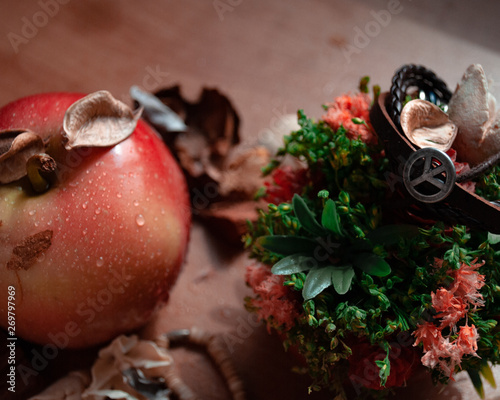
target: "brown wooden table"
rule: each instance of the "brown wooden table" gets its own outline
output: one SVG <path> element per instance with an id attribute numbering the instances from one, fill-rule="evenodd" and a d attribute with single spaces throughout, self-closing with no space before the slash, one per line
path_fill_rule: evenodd
<path id="1" fill-rule="evenodd" d="M 216 87 L 229 96 L 242 116 L 242 137 L 252 143 L 282 116 L 303 108 L 310 116 L 317 117 L 323 113 L 320 105 L 347 91 L 355 91 L 360 76 L 369 75 L 387 91 L 393 71 L 404 63 L 421 63 L 433 69 L 453 87 L 470 63 L 481 63 L 491 78 L 500 82 L 500 26 L 497 22 L 500 6 L 499 2 L 434 1 L 300 0 L 280 1 L 276 0 L 136 1 L 3 0 L 0 6 L 0 104 L 28 94 L 47 91 L 92 91 L 107 89 L 120 99 L 129 101 L 128 88 L 135 84 L 150 92 L 179 82 L 188 97 L 194 100 L 203 86 Z M 199 224 L 194 224 L 186 265 L 167 305 L 143 332 L 144 337 L 152 337 L 161 332 L 196 325 L 225 336 L 233 349 L 234 362 L 245 383 L 249 399 L 328 399 L 328 395 L 306 395 L 308 380 L 289 371 L 295 363 L 294 357 L 283 352 L 279 340 L 256 323 L 243 307 L 243 297 L 250 293 L 243 280 L 246 255 L 239 250 L 220 242 Z M 177 350 L 177 355 L 184 378 L 203 399 L 226 399 L 227 395 L 208 360 L 200 353 Z M 440 395 L 424 376 L 397 394 L 408 399 L 473 399 L 475 395 L 466 375 L 462 375 Z M 53 364 L 76 369 L 82 360 L 93 358 L 93 350 L 77 353 L 64 353 Z M 487 399 L 499 399 L 498 393 L 487 387 Z M 53 379 L 58 373 L 50 372 L 44 379 Z M 500 380 L 500 370 L 496 369 L 497 380 Z"/>

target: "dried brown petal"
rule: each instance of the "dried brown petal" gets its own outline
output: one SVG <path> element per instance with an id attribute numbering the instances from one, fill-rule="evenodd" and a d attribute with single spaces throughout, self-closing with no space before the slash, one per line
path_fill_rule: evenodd
<path id="1" fill-rule="evenodd" d="M 457 128 L 450 120 L 447 114 L 442 111 L 439 107 L 432 103 L 424 100 L 417 99 L 411 101 L 406 104 L 401 113 L 401 126 L 405 134 L 410 141 L 421 148 L 432 147 L 442 151 L 449 150 L 457 134 Z"/>
<path id="2" fill-rule="evenodd" d="M 23 177 L 27 174 L 26 164 L 28 159 L 33 155 L 44 151 L 44 144 L 42 138 L 29 130 L 7 130 L 0 132 L 0 184 L 4 184 L 13 182 Z"/>
<path id="3" fill-rule="evenodd" d="M 24 238 L 19 244 L 14 247 L 11 258 L 7 263 L 7 269 L 12 270 L 29 269 L 42 254 L 51 246 L 52 242 L 53 230 L 45 230 Z"/>
<path id="4" fill-rule="evenodd" d="M 135 112 L 125 104 L 115 98 L 107 91 L 98 91 L 87 96 L 76 102 L 67 109 L 64 119 L 63 124 L 66 139 L 65 148 L 68 150 L 78 147 L 102 147 L 113 146 L 124 140 L 133 133 L 141 114 L 141 109 Z"/>
<path id="5" fill-rule="evenodd" d="M 227 198 L 244 199 L 242 200 L 252 199 L 260 188 L 264 186 L 264 178 L 262 174 L 262 168 L 270 163 L 271 157 L 270 152 L 264 147 L 258 146 L 245 149 L 237 152 L 229 158 L 232 160 L 225 165 L 219 180 L 219 192 L 221 196 Z"/>
<path id="6" fill-rule="evenodd" d="M 496 111 L 496 100 L 488 90 L 488 82 L 483 69 L 480 65 L 476 64 L 468 67 L 461 81 L 458 85 L 449 103 L 449 113 L 451 120 L 458 126 L 458 134 L 453 146 L 457 151 L 460 160 L 468 162 L 473 166 L 500 152 L 500 116 Z"/>
<path id="7" fill-rule="evenodd" d="M 216 232 L 219 237 L 223 238 L 225 243 L 238 247 L 243 245 L 241 238 L 248 230 L 248 221 L 253 223 L 257 221 L 258 215 L 258 208 L 266 209 L 267 204 L 262 202 L 258 203 L 252 200 L 238 202 L 230 201 L 221 201 L 213 204 L 208 208 L 200 210 L 199 215 L 207 224 L 212 230 Z"/>
<path id="8" fill-rule="evenodd" d="M 191 182 L 196 186 L 205 185 L 207 181 L 217 181 L 220 174 L 221 165 L 230 152 L 232 148 L 240 142 L 239 131 L 239 116 L 228 98 L 217 90 L 204 88 L 198 101 L 193 103 L 183 98 L 177 85 L 160 91 L 154 94 L 158 99 L 183 119 L 188 128 L 186 132 L 175 135 L 164 125 L 158 124 L 152 119 L 148 118 L 149 112 L 148 105 L 141 103 L 145 109 L 145 115 L 148 120 L 162 135 L 165 142 L 179 158 L 179 162 L 190 178 L 196 178 Z"/>

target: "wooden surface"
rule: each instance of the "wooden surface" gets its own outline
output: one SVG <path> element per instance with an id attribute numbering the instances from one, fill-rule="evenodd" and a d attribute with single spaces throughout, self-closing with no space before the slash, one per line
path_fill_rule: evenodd
<path id="1" fill-rule="evenodd" d="M 229 96 L 241 114 L 243 139 L 251 144 L 264 136 L 282 116 L 303 108 L 310 116 L 319 117 L 322 111 L 320 105 L 345 91 L 354 90 L 361 76 L 368 75 L 386 91 L 395 68 L 406 63 L 421 63 L 434 70 L 453 87 L 470 63 L 481 63 L 490 78 L 500 82 L 500 26 L 497 21 L 500 10 L 500 2 L 435 1 L 299 0 L 242 0 L 134 1 L 2 0 L 0 7 L 0 106 L 21 96 L 44 91 L 83 91 L 110 90 L 117 98 L 128 101 L 128 88 L 135 84 L 151 92 L 178 82 L 188 97 L 195 99 L 202 86 L 216 87 Z M 284 353 L 277 338 L 267 333 L 243 308 L 243 297 L 249 293 L 243 282 L 244 268 L 248 261 L 243 253 L 220 242 L 201 226 L 195 223 L 184 271 L 172 293 L 170 302 L 142 333 L 147 338 L 161 332 L 195 325 L 223 335 L 232 347 L 234 360 L 244 381 L 249 399 L 328 399 L 328 395 L 306 396 L 307 379 L 289 372 L 295 362 L 292 356 Z M 226 399 L 227 395 L 211 365 L 202 354 L 178 350 L 177 354 L 183 376 L 203 399 Z M 474 399 L 475 395 L 466 375 L 462 375 L 440 395 L 425 375 L 397 395 L 409 399 Z M 86 356 L 62 353 L 52 364 L 76 369 Z M 487 387 L 487 399 L 500 399 L 499 393 Z"/>

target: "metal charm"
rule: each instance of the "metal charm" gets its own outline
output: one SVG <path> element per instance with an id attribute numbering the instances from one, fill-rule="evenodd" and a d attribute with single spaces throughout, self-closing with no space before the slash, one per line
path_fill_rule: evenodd
<path id="1" fill-rule="evenodd" d="M 436 203 L 446 198 L 451 192 L 456 179 L 456 172 L 453 162 L 447 154 L 434 148 L 421 148 L 410 155 L 405 164 L 403 174 L 403 181 L 405 186 L 408 191 L 415 199 L 425 203 Z"/>

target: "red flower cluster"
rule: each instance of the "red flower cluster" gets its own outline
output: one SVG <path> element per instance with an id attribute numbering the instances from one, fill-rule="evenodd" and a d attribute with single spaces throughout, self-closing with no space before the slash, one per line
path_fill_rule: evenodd
<path id="1" fill-rule="evenodd" d="M 251 306 L 256 309 L 257 314 L 260 320 L 265 320 L 269 331 L 273 328 L 283 331 L 289 330 L 294 324 L 299 315 L 298 310 L 300 306 L 290 290 L 283 285 L 284 277 L 279 275 L 274 275 L 267 266 L 259 264 L 248 266 L 246 272 L 246 282 L 253 290 L 257 294 L 257 298 L 251 299 Z"/>
<path id="2" fill-rule="evenodd" d="M 379 368 L 374 361 L 383 360 L 386 356 L 385 351 L 378 346 L 375 346 L 365 342 L 351 346 L 352 355 L 349 359 L 349 369 L 348 373 L 349 379 L 354 386 L 360 385 L 370 389 L 381 390 L 392 387 L 402 387 L 412 375 L 416 366 L 418 365 L 418 358 L 414 350 L 410 347 L 401 346 L 397 343 L 392 346 L 389 353 L 390 367 L 390 374 L 384 387 L 380 385 Z"/>
<path id="3" fill-rule="evenodd" d="M 304 168 L 294 169 L 290 166 L 284 166 L 274 170 L 271 175 L 272 182 L 267 181 L 264 183 L 266 190 L 266 195 L 264 196 L 264 200 L 277 205 L 283 202 L 290 202 L 292 199 L 294 194 L 301 193 L 303 188 L 308 182 L 308 169 Z"/>
<path id="4" fill-rule="evenodd" d="M 332 129 L 337 130 L 342 126 L 347 130 L 347 134 L 350 139 L 354 139 L 361 138 L 365 143 L 372 144 L 377 143 L 377 138 L 369 121 L 370 97 L 363 92 L 353 96 L 349 95 L 345 95 L 338 97 L 331 103 L 327 104 L 327 114 L 323 116 L 323 119 Z M 355 123 L 352 119 L 357 119 L 365 123 Z"/>
<path id="5" fill-rule="evenodd" d="M 466 324 L 458 327 L 457 323 L 466 316 L 467 312 L 471 306 L 475 309 L 485 304 L 479 291 L 484 285 L 484 275 L 480 275 L 477 270 L 483 263 L 473 263 L 469 265 L 462 263 L 459 269 L 446 271 L 448 275 L 455 279 L 449 289 L 441 287 L 435 292 L 431 292 L 432 304 L 437 313 L 435 320 L 441 319 L 438 326 L 435 321 L 426 322 L 418 326 L 414 333 L 416 340 L 414 345 L 423 344 L 424 355 L 421 360 L 423 365 L 432 368 L 439 367 L 443 373 L 451 378 L 457 365 L 460 366 L 462 357 L 466 355 L 476 356 L 478 334 L 475 326 Z M 448 337 L 444 337 L 442 331 L 446 328 L 450 328 Z M 451 335 L 456 334 L 459 327 L 458 336 L 450 342 Z M 437 260 L 438 266 L 442 264 L 442 260 Z"/>

